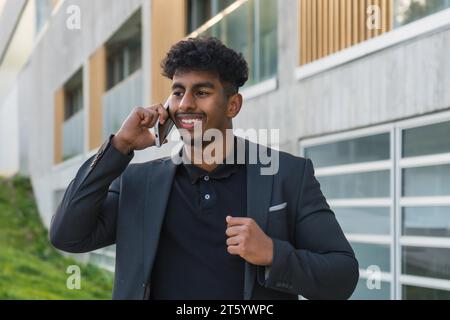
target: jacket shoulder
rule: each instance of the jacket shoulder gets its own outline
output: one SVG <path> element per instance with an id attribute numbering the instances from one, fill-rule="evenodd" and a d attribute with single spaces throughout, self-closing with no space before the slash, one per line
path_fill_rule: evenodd
<path id="1" fill-rule="evenodd" d="M 303 173 L 305 167 L 308 160 L 306 158 L 294 155 L 290 153 L 282 151 L 278 151 L 279 163 L 279 175 L 288 177 L 299 174 L 299 173 Z"/>
<path id="2" fill-rule="evenodd" d="M 164 165 L 165 164 L 170 161 L 171 161 L 171 157 L 163 157 L 161 158 L 155 159 L 148 161 L 140 163 L 130 163 L 127 167 L 124 173 L 124 174 L 129 175 L 131 175 L 142 174 L 142 172 L 146 171 L 156 166 Z"/>

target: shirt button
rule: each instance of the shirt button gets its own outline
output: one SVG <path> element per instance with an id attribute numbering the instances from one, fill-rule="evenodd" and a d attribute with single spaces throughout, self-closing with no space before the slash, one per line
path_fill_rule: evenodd
<path id="1" fill-rule="evenodd" d="M 204 181 L 209 181 L 209 176 L 205 176 L 204 179 Z"/>
<path id="2" fill-rule="evenodd" d="M 203 197 L 207 200 L 211 199 L 210 198 L 210 195 L 208 194 L 207 194 Z"/>

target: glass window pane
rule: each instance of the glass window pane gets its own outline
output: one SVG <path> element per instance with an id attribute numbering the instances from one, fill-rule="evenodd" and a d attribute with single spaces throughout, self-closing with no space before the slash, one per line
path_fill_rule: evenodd
<path id="1" fill-rule="evenodd" d="M 203 32 L 200 36 L 213 36 L 218 38 L 226 45 L 243 55 L 249 66 L 249 79 L 245 85 L 246 87 L 260 82 L 276 75 L 277 69 L 277 52 L 278 48 L 277 41 L 277 1 L 269 0 L 262 0 L 256 1 L 250 0 L 245 2 L 218 22 L 213 25 Z M 223 1 L 217 5 L 217 11 L 230 4 L 230 1 Z M 191 16 L 195 11 L 191 7 Z M 192 21 L 196 19 L 190 17 Z"/>
<path id="2" fill-rule="evenodd" d="M 369 234 L 382 235 L 388 235 L 390 232 L 390 208 L 346 208 L 343 207 L 339 208 L 332 208 L 340 225 L 345 233 Z"/>
<path id="3" fill-rule="evenodd" d="M 445 237 L 450 237 L 450 207 L 438 206 L 434 207 L 408 207 L 403 209 L 403 235 L 422 236 Z"/>
<path id="4" fill-rule="evenodd" d="M 404 130 L 403 133 L 403 144 L 402 157 L 410 157 L 434 154 L 445 153 L 450 152 L 450 130 L 450 122 L 446 122 L 444 123 L 435 124 Z"/>
<path id="5" fill-rule="evenodd" d="M 388 133 L 342 141 L 310 147 L 305 149 L 305 156 L 312 159 L 316 168 L 330 166 L 341 165 L 355 163 L 377 161 L 390 159 L 390 134 Z"/>
<path id="6" fill-rule="evenodd" d="M 402 288 L 402 299 L 407 300 L 450 300 L 450 291 L 428 288 L 413 286 L 408 285 L 404 285 Z"/>
<path id="7" fill-rule="evenodd" d="M 327 176 L 321 176 L 317 178 L 321 185 L 321 189 L 325 196 L 329 199 L 356 198 L 375 198 L 390 197 L 390 171 L 373 171 L 375 172 L 370 172 L 350 174 Z"/>
<path id="8" fill-rule="evenodd" d="M 259 24 L 261 29 L 256 31 L 259 32 L 261 48 L 259 54 L 259 65 L 258 76 L 260 81 L 273 77 L 277 71 L 277 1 L 269 0 L 260 0 L 259 3 L 260 20 Z"/>
<path id="9" fill-rule="evenodd" d="M 223 28 L 221 40 L 228 46 L 238 52 L 242 53 L 249 66 L 249 77 L 248 84 L 255 82 L 254 75 L 254 36 L 253 32 L 254 28 L 254 21 L 253 2 L 249 1 L 242 5 L 219 22 L 222 26 L 216 28 Z"/>
<path id="10" fill-rule="evenodd" d="M 189 12 L 188 17 L 188 21 L 189 33 L 195 30 L 211 18 L 211 0 L 189 0 L 188 3 Z"/>
<path id="11" fill-rule="evenodd" d="M 430 0 L 426 1 L 422 0 L 393 0 L 394 6 L 394 26 L 397 27 L 407 24 L 422 18 L 450 7 L 450 0 Z"/>
<path id="12" fill-rule="evenodd" d="M 450 249 L 438 248 L 414 247 L 406 246 L 402 248 L 402 270 L 403 274 L 413 275 L 443 279 L 450 279 Z"/>
<path id="13" fill-rule="evenodd" d="M 352 242 L 351 245 L 355 253 L 355 255 L 359 263 L 359 269 L 366 269 L 372 265 L 378 266 L 382 272 L 390 272 L 390 250 L 389 245 L 376 244 L 372 244 Z"/>
<path id="14" fill-rule="evenodd" d="M 35 1 L 36 11 L 36 34 L 38 34 L 45 24 L 51 15 L 53 7 L 52 4 L 51 0 L 37 0 Z"/>
<path id="15" fill-rule="evenodd" d="M 433 166 L 403 169 L 403 196 L 435 196 L 450 195 L 450 164 L 445 165 Z"/>
<path id="16" fill-rule="evenodd" d="M 380 288 L 369 289 L 367 285 L 367 279 L 360 278 L 358 282 L 355 290 L 350 299 L 353 300 L 390 300 L 390 282 L 380 282 Z"/>

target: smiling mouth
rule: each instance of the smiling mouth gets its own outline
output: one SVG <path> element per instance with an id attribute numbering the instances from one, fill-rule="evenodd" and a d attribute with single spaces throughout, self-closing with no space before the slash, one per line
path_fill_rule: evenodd
<path id="1" fill-rule="evenodd" d="M 180 128 L 187 129 L 193 129 L 197 123 L 201 123 L 200 124 L 204 121 L 205 117 L 202 115 L 186 114 L 184 115 L 177 115 L 176 117 L 177 123 Z"/>

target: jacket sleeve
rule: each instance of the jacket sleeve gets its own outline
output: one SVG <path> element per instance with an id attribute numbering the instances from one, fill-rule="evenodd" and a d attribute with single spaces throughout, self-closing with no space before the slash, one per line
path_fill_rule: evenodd
<path id="1" fill-rule="evenodd" d="M 359 267 L 353 251 L 320 189 L 320 185 L 314 175 L 314 170 L 311 160 L 307 159 L 305 165 L 304 175 L 296 212 L 295 244 L 273 238 L 274 250 L 273 262 L 267 278 L 264 283 L 265 287 L 289 293 L 301 295 L 308 299 L 348 299 L 355 289 L 359 276 Z"/>
<path id="2" fill-rule="evenodd" d="M 80 253 L 92 251 L 115 243 L 116 233 L 116 224 L 119 200 L 121 175 L 135 154 L 124 155 L 114 148 L 110 142 L 111 138 L 99 150 L 96 155 L 86 161 L 81 167 L 65 192 L 63 199 L 52 219 L 49 233 L 49 237 L 53 246 L 63 251 L 75 253 Z"/>

